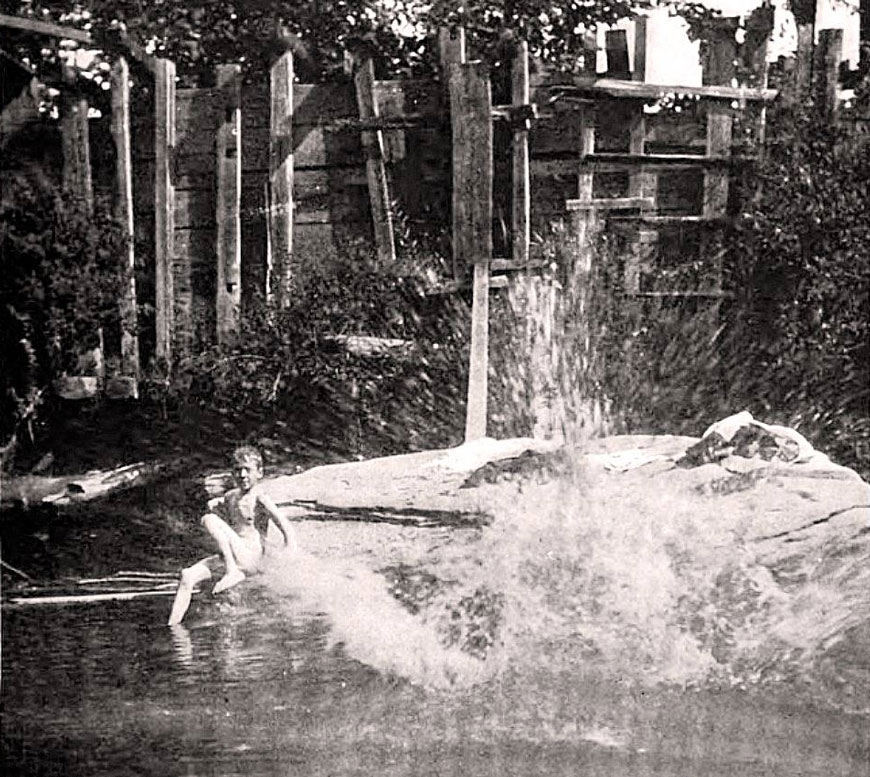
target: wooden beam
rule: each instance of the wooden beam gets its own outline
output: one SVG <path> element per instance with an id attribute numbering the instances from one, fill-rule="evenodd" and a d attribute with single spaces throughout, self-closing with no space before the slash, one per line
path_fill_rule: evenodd
<path id="1" fill-rule="evenodd" d="M 161 59 L 156 62 L 155 89 L 155 279 L 156 356 L 165 362 L 167 368 L 171 367 L 173 355 L 174 317 L 174 286 L 173 273 L 175 189 L 173 172 L 175 151 L 175 64 L 169 60 Z"/>
<path id="2" fill-rule="evenodd" d="M 454 267 L 460 279 L 469 263 L 474 266 L 471 343 L 465 439 L 469 441 L 486 436 L 487 420 L 489 278 L 492 253 L 493 130 L 491 116 L 492 102 L 488 70 L 481 62 L 451 65 L 449 83 L 453 147 L 453 241 Z"/>
<path id="3" fill-rule="evenodd" d="M 392 208 L 384 155 L 384 139 L 382 130 L 364 130 L 362 134 L 362 143 L 366 161 L 366 169 L 369 198 L 373 221 L 375 240 L 378 258 L 382 261 L 393 262 L 396 257 L 393 228 Z M 360 121 L 377 119 L 379 113 L 374 90 L 375 79 L 374 62 L 370 58 L 363 61 L 355 61 L 354 81 Z"/>
<path id="4" fill-rule="evenodd" d="M 119 57 L 112 66 L 110 79 L 111 83 L 112 105 L 111 128 L 116 153 L 115 172 L 115 209 L 116 217 L 126 230 L 127 244 L 124 261 L 127 278 L 119 303 L 121 324 L 121 346 L 120 372 L 129 382 L 128 396 L 135 399 L 138 395 L 138 383 L 140 375 L 136 282 L 135 274 L 134 215 L 132 185 L 133 174 L 131 152 L 130 115 L 130 79 L 128 63 L 124 57 Z"/>
<path id="5" fill-rule="evenodd" d="M 89 213 L 93 211 L 93 196 L 88 118 L 89 104 L 87 98 L 76 93 L 76 73 L 74 68 L 65 64 L 63 68 L 63 81 L 65 88 L 61 94 L 62 110 L 60 124 L 62 140 L 63 162 L 63 178 L 64 188 L 73 196 L 81 201 Z"/>
<path id="6" fill-rule="evenodd" d="M 438 30 L 438 49 L 439 63 L 445 89 L 449 83 L 450 69 L 452 65 L 466 62 L 466 47 L 465 30 L 461 27 L 451 28 L 443 27 Z"/>
<path id="7" fill-rule="evenodd" d="M 814 86 L 817 107 L 827 115 L 835 114 L 837 107 L 837 91 L 839 79 L 839 68 L 842 56 L 843 36 L 843 29 L 824 29 L 819 32 L 819 40 L 815 55 L 816 61 L 814 69 L 816 82 Z"/>
<path id="8" fill-rule="evenodd" d="M 601 95 L 618 98 L 643 100 L 645 101 L 659 99 L 674 94 L 699 97 L 707 100 L 728 101 L 753 101 L 772 102 L 778 95 L 778 90 L 717 85 L 693 86 L 675 86 L 654 84 L 607 78 L 594 78 L 575 76 L 570 84 L 548 85 L 538 76 L 531 79 L 533 89 L 545 88 L 556 99 L 560 95 L 567 97 L 577 97 Z"/>
<path id="9" fill-rule="evenodd" d="M 272 66 L 270 76 L 270 191 L 269 214 L 271 255 L 267 269 L 267 295 L 274 298 L 279 307 L 286 308 L 292 299 L 293 289 L 298 280 L 295 276 L 293 264 L 293 224 L 294 218 L 293 187 L 293 90 L 294 68 L 292 52 L 287 51 Z"/>
<path id="10" fill-rule="evenodd" d="M 530 227 L 531 217 L 529 138 L 529 122 L 527 121 L 515 127 L 512 140 L 512 238 L 512 257 L 515 262 L 524 263 L 529 262 L 531 233 Z M 525 40 L 518 43 L 512 67 L 512 104 L 517 107 L 529 104 L 530 97 L 529 82 L 529 59 L 528 44 Z"/>
<path id="11" fill-rule="evenodd" d="M 222 344 L 231 341 L 238 331 L 241 302 L 241 197 L 242 173 L 241 66 L 231 64 L 218 66 L 216 72 L 217 84 L 225 96 L 222 120 L 217 130 L 216 145 L 217 156 L 216 227 L 217 282 L 216 287 L 216 329 L 217 343 Z"/>
<path id="12" fill-rule="evenodd" d="M 571 211 L 604 210 L 629 210 L 636 209 L 645 210 L 654 207 L 654 199 L 650 197 L 615 197 L 613 198 L 598 198 L 587 200 L 572 199 L 566 201 L 566 210 Z"/>
<path id="13" fill-rule="evenodd" d="M 631 76 L 632 80 L 636 82 L 646 82 L 647 44 L 648 21 L 646 16 L 639 15 L 635 18 L 634 23 L 635 27 L 634 50 L 634 61 Z"/>
<path id="14" fill-rule="evenodd" d="M 43 36 L 71 40 L 81 43 L 92 43 L 92 37 L 88 31 L 59 24 L 37 20 L 32 18 L 15 16 L 6 14 L 0 14 L 0 28 L 16 29 L 20 31 Z"/>

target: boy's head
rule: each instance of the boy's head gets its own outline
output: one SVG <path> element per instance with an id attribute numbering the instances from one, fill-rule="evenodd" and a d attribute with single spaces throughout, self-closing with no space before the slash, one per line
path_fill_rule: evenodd
<path id="1" fill-rule="evenodd" d="M 263 476 L 263 465 L 262 458 L 258 450 L 252 446 L 245 445 L 236 449 L 232 455 L 233 475 L 239 487 L 243 490 L 248 490 Z"/>

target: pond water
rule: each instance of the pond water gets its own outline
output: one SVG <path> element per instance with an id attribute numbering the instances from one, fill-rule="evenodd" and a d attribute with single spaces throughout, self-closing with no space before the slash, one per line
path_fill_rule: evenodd
<path id="1" fill-rule="evenodd" d="M 577 572 L 554 584 L 523 560 L 524 577 L 505 579 L 495 567 L 483 570 L 492 591 L 473 580 L 483 549 L 490 555 L 487 533 L 334 523 L 298 525 L 305 553 L 292 566 L 217 598 L 199 594 L 183 627 L 166 627 L 170 597 L 73 605 L 4 606 L 2 616 L 2 758 L 4 775 L 247 775 L 580 775 L 601 776 L 862 775 L 870 774 L 870 622 L 866 597 L 828 650 L 802 672 L 775 658 L 745 670 L 732 659 L 728 681 L 690 671 L 643 677 L 638 666 L 651 655 L 649 644 L 640 653 L 631 622 L 614 622 L 609 633 L 587 619 L 587 634 L 596 633 L 597 648 L 563 628 L 566 612 L 595 611 L 608 599 L 599 579 L 582 597 L 564 586 Z M 124 506 L 113 515 L 33 518 L 25 525 L 3 525 L 4 558 L 20 566 L 39 567 L 57 579 L 129 568 L 169 571 L 197 553 L 188 546 L 188 527 L 175 533 L 165 514 L 156 533 L 152 503 L 150 524 Z M 655 660 L 677 655 L 683 671 L 691 663 L 674 632 L 655 633 Z M 444 584 L 416 563 L 425 557 L 429 569 L 455 580 L 457 569 L 471 584 Z M 438 610 L 439 597 L 455 606 Z M 498 557 L 511 560 L 507 546 Z"/>

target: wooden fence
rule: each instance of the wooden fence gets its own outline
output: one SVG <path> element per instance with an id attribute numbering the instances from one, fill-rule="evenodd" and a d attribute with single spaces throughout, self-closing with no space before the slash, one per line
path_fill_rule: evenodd
<path id="1" fill-rule="evenodd" d="M 238 66 L 219 67 L 213 89 L 179 89 L 173 63 L 138 54 L 131 100 L 126 60 L 120 59 L 112 80 L 118 212 L 135 236 L 127 263 L 138 253 L 141 270 L 121 304 L 129 331 L 122 344 L 121 372 L 135 383 L 139 364 L 156 357 L 168 365 L 205 344 L 232 338 L 245 303 L 260 292 L 285 305 L 299 291 L 307 270 L 362 242 L 384 260 L 395 256 L 397 219 L 452 234 L 455 286 L 472 283 L 474 317 L 467 437 L 486 433 L 487 290 L 507 284 L 505 274 L 535 269 L 541 240 L 554 230 L 571 229 L 582 250 L 590 231 L 603 225 L 624 238 L 624 291 L 631 296 L 722 296 L 721 275 L 714 260 L 691 285 L 678 288 L 655 272 L 656 256 L 671 251 L 685 232 L 713 228 L 729 215 L 730 175 L 736 143 L 734 120 L 739 115 L 763 139 L 765 107 L 777 94 L 766 87 L 765 40 L 753 35 L 738 47 L 735 20 L 724 19 L 710 32 L 701 87 L 656 85 L 645 82 L 646 41 L 643 20 L 638 20 L 633 71 L 629 69 L 625 32 L 607 32 L 608 74 L 561 75 L 530 67 L 527 47 L 520 43 L 513 66 L 510 104 L 493 105 L 488 74 L 479 63 L 467 62 L 462 31 L 440 31 L 441 79 L 376 81 L 372 61 L 354 61 L 350 77 L 342 83 L 296 84 L 289 52 L 273 66 L 269 83 L 243 84 Z M 824 30 L 815 54 L 822 77 L 815 80 L 833 111 L 841 32 Z M 141 343 L 134 337 L 137 296 L 155 309 Z M 65 138 L 79 148 L 88 146 L 72 109 Z M 750 65 L 751 85 L 732 87 L 737 61 Z M 682 111 L 649 112 L 648 105 L 671 98 L 683 101 Z M 84 174 L 87 164 L 70 164 L 70 174 Z M 794 81 L 807 80 L 798 66 Z"/>

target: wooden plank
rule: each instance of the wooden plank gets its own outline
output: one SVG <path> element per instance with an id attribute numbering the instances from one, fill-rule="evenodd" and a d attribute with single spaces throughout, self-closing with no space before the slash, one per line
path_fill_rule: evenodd
<path id="1" fill-rule="evenodd" d="M 383 133 L 378 130 L 362 132 L 362 145 L 365 156 L 370 207 L 372 216 L 377 254 L 381 261 L 394 262 L 396 257 L 390 192 L 384 160 L 384 148 Z M 360 120 L 378 119 L 379 114 L 374 93 L 374 63 L 371 59 L 356 63 L 354 78 Z"/>
<path id="2" fill-rule="evenodd" d="M 175 144 L 175 64 L 168 60 L 161 59 L 156 63 L 155 84 L 155 260 L 155 316 L 156 336 L 155 351 L 158 358 L 164 360 L 167 366 L 171 365 L 173 356 L 174 314 L 175 298 L 173 284 L 172 260 L 174 253 L 174 187 L 172 166 Z"/>
<path id="3" fill-rule="evenodd" d="M 565 206 L 567 211 L 606 210 L 623 210 L 636 209 L 645 210 L 654 207 L 654 200 L 650 197 L 614 197 L 612 198 L 596 198 L 588 200 L 571 199 L 566 201 Z"/>
<path id="4" fill-rule="evenodd" d="M 836 112 L 837 106 L 837 91 L 839 79 L 839 68 L 842 57 L 843 37 L 843 29 L 824 29 L 819 32 L 819 39 L 815 54 L 816 64 L 814 71 L 816 75 L 815 92 L 816 104 L 823 113 L 830 116 Z"/>
<path id="5" fill-rule="evenodd" d="M 293 147 L 293 118 L 294 96 L 292 53 L 288 51 L 271 67 L 270 82 L 271 105 L 270 112 L 270 169 L 269 182 L 271 199 L 269 203 L 271 231 L 269 242 L 272 253 L 267 259 L 267 297 L 273 296 L 280 307 L 287 307 L 291 301 L 295 280 L 293 250 L 293 172 L 294 168 Z"/>
<path id="6" fill-rule="evenodd" d="M 670 94 L 701 97 L 713 101 L 744 101 L 751 102 L 756 101 L 771 102 L 777 98 L 778 91 L 774 89 L 764 89 L 718 85 L 690 86 L 678 86 L 637 82 L 617 79 L 576 76 L 571 77 L 570 83 L 548 83 L 548 74 L 531 75 L 530 84 L 532 100 L 542 105 L 553 99 L 569 99 L 586 96 L 593 97 L 599 95 L 625 99 L 653 100 L 660 99 Z"/>
<path id="7" fill-rule="evenodd" d="M 450 28 L 441 26 L 438 31 L 438 52 L 442 83 L 443 88 L 448 86 L 451 73 L 451 67 L 455 64 L 466 63 L 466 44 L 465 29 L 461 27 Z"/>
<path id="8" fill-rule="evenodd" d="M 587 155 L 584 159 L 584 164 L 598 167 L 602 165 L 650 168 L 658 167 L 673 168 L 681 167 L 686 168 L 725 168 L 744 161 L 724 153 L 717 153 L 705 155 L 673 154 L 594 153 Z M 721 116 L 730 123 L 732 114 L 727 110 L 723 112 L 711 106 L 712 113 Z"/>
<path id="9" fill-rule="evenodd" d="M 241 101 L 240 91 L 241 69 L 240 65 L 219 65 L 216 74 L 217 82 L 224 96 L 223 120 L 217 129 L 216 148 L 217 152 L 216 225 L 216 337 L 219 344 L 228 343 L 238 331 L 241 301 L 241 218 L 242 150 Z"/>
<path id="10" fill-rule="evenodd" d="M 32 18 L 16 16 L 7 14 L 0 14 L 0 28 L 14 29 L 42 36 L 71 40 L 81 43 L 92 43 L 92 36 L 88 31 L 54 23 L 42 21 Z"/>
<path id="11" fill-rule="evenodd" d="M 527 122 L 522 126 L 518 126 L 514 129 L 512 141 L 512 257 L 516 262 L 527 263 L 529 259 L 531 232 L 531 205 L 530 180 L 529 127 Z M 512 66 L 512 104 L 516 106 L 528 105 L 529 101 L 529 61 L 528 42 L 519 41 Z"/>
<path id="12" fill-rule="evenodd" d="M 607 77 L 617 79 L 630 79 L 631 75 L 628 51 L 627 32 L 623 29 L 607 30 L 605 34 L 605 46 L 607 62 Z"/>
<path id="13" fill-rule="evenodd" d="M 93 211 L 93 192 L 91 166 L 90 141 L 88 119 L 89 103 L 86 97 L 77 93 L 75 71 L 71 66 L 63 65 L 62 109 L 60 123 L 63 159 L 63 187 L 74 197 L 82 201 L 88 213 Z"/>
<path id="14" fill-rule="evenodd" d="M 578 174 L 577 201 L 588 201 L 593 199 L 594 174 L 587 164 L 587 159 L 594 154 L 595 144 L 595 121 L 593 113 L 594 108 L 590 106 L 582 113 L 581 129 L 580 166 Z M 577 244 L 578 255 L 584 257 L 581 261 L 581 267 L 586 271 L 591 270 L 591 251 L 589 245 L 589 240 L 595 227 L 595 211 L 577 211 L 572 216 Z"/>
<path id="15" fill-rule="evenodd" d="M 449 85 L 453 144 L 453 239 L 454 267 L 457 279 L 461 279 L 468 264 L 474 264 L 471 343 L 465 437 L 466 442 L 486 436 L 487 411 L 489 283 L 492 239 L 493 134 L 491 115 L 492 103 L 488 71 L 482 63 L 450 65 Z"/>
<path id="16" fill-rule="evenodd" d="M 795 58 L 793 73 L 793 97 L 799 102 L 809 97 L 811 87 L 815 33 L 815 21 L 807 23 L 797 23 L 797 30 Z"/>
<path id="17" fill-rule="evenodd" d="M 132 399 L 138 397 L 138 383 L 140 375 L 136 285 L 135 273 L 134 212 L 133 200 L 130 119 L 130 79 L 128 63 L 124 57 L 119 57 L 112 66 L 110 79 L 112 98 L 111 130 L 115 148 L 115 216 L 126 232 L 127 245 L 124 257 L 124 266 L 127 276 L 119 302 L 121 330 L 120 373 L 132 379 L 130 386 Z"/>
<path id="18" fill-rule="evenodd" d="M 634 61 L 631 76 L 632 80 L 641 83 L 646 81 L 647 46 L 648 21 L 646 16 L 640 15 L 635 17 L 634 22 L 635 29 L 634 46 Z"/>
<path id="19" fill-rule="evenodd" d="M 472 293 L 472 322 L 466 416 L 465 437 L 466 442 L 486 437 L 487 430 L 488 368 L 489 298 L 491 284 L 489 262 L 475 263 L 474 269 Z"/>
<path id="20" fill-rule="evenodd" d="M 492 252 L 492 211 L 493 133 L 490 115 L 491 99 L 488 75 L 480 63 L 452 66 L 450 77 L 451 114 L 453 139 L 453 248 L 455 273 L 457 277 L 465 274 L 465 267 L 488 259 Z M 488 109 L 484 114 L 483 105 Z"/>

